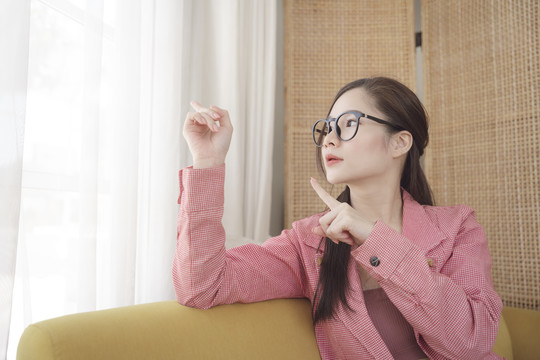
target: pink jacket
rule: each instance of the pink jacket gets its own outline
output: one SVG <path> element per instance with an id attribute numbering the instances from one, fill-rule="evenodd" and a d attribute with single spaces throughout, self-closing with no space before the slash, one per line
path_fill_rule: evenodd
<path id="1" fill-rule="evenodd" d="M 444 207 L 422 206 L 404 191 L 403 228 L 401 235 L 379 220 L 365 243 L 352 251 L 348 272 L 351 285 L 348 300 L 352 312 L 339 305 L 335 319 L 316 324 L 315 332 L 322 359 L 393 359 L 370 319 L 364 304 L 362 287 L 357 269 L 361 265 L 382 287 L 413 328 L 418 343 L 429 359 L 499 359 L 491 350 L 497 334 L 502 304 L 492 285 L 490 273 L 491 261 L 485 235 L 472 210 L 466 206 Z M 173 265 L 173 280 L 178 302 L 191 307 L 206 308 L 221 304 L 254 302 L 277 298 L 309 298 L 312 302 L 319 277 L 319 259 L 323 256 L 324 246 L 317 252 L 321 238 L 311 233 L 322 213 L 293 223 L 292 230 L 286 230 L 261 245 L 251 244 L 225 250 L 225 232 L 221 222 L 223 211 L 225 165 L 216 168 L 200 170 L 187 168 L 180 171 L 180 187 L 177 247 Z M 376 267 L 369 262 L 374 255 L 380 260 Z"/>

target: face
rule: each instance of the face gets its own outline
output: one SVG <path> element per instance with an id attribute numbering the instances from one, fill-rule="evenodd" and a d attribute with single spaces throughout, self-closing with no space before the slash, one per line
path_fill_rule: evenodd
<path id="1" fill-rule="evenodd" d="M 352 185 L 360 182 L 372 180 L 377 181 L 387 174 L 390 166 L 392 166 L 392 157 L 388 150 L 388 144 L 390 136 L 385 126 L 363 117 L 359 119 L 358 131 L 350 141 L 341 141 L 333 130 L 325 138 L 321 150 L 328 181 L 333 184 L 343 184 Z M 354 110 L 383 119 L 388 120 L 381 112 L 377 110 L 370 95 L 360 87 L 346 92 L 336 101 L 330 113 L 330 117 L 335 118 L 346 111 Z M 336 125 L 332 123 L 332 129 Z"/>

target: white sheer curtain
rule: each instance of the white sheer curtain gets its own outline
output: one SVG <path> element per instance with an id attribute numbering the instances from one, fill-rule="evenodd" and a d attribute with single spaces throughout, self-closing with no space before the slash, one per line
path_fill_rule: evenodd
<path id="1" fill-rule="evenodd" d="M 228 246 L 235 246 L 254 239 L 259 242 L 265 240 L 269 233 L 272 167 L 272 155 L 276 61 L 276 3 L 268 1 L 194 1 L 188 6 L 192 15 L 184 28 L 184 43 L 191 52 L 183 61 L 182 73 L 191 73 L 190 78 L 182 84 L 190 90 L 184 91 L 196 99 L 201 99 L 202 104 L 215 103 L 230 110 L 234 129 L 233 139 L 228 156 L 225 194 L 226 204 L 224 220 L 228 236 Z"/>
<path id="2" fill-rule="evenodd" d="M 26 92 L 28 55 L 29 1 L 9 0 L 3 0 L 0 12 L 0 47 L 2 51 L 0 71 L 0 358 L 5 356 L 8 342 L 9 326 L 14 279 L 15 263 L 19 222 L 23 149 L 24 125 L 26 102 Z"/>
<path id="3" fill-rule="evenodd" d="M 1 268 L 2 303 L 1 342 L 6 343 L 9 325 L 9 357 L 14 356 L 21 331 L 31 322 L 70 313 L 173 298 L 170 271 L 175 244 L 178 187 L 177 170 L 190 164 L 187 147 L 181 135 L 181 127 L 191 99 L 229 109 L 235 130 L 227 162 L 225 226 L 228 233 L 228 246 L 265 239 L 269 231 L 275 79 L 276 3 L 272 1 L 231 0 L 31 0 L 30 33 L 20 33 L 13 62 L 21 65 L 23 78 L 28 64 L 28 86 L 19 88 L 9 83 L 11 93 L 23 97 L 8 101 L 8 106 L 19 106 L 15 113 L 1 105 L 3 130 L 5 117 L 9 133 L 2 132 L 1 155 L 11 149 L 10 159 L 2 160 L 2 193 L 8 192 L 13 205 L 1 208 L 12 221 L 2 228 L 2 258 Z M 23 2 L 13 0 L 1 5 L 0 15 L 8 14 L 12 26 L 28 23 L 28 11 L 15 11 Z M 27 90 L 25 141 L 21 180 L 21 131 L 24 117 L 24 94 Z M 2 75 L 10 60 L 2 57 L 0 65 Z M 29 39 L 30 55 L 24 53 L 24 43 Z M 9 177 L 4 175 L 4 163 L 10 164 Z M 17 266 L 13 276 L 15 247 L 17 251 Z M 20 216 L 18 235 L 16 219 Z M 14 282 L 13 301 L 10 294 Z"/>

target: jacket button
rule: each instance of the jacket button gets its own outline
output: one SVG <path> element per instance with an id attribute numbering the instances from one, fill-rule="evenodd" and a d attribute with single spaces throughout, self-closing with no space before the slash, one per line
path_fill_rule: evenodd
<path id="1" fill-rule="evenodd" d="M 380 263 L 380 259 L 376 256 L 372 256 L 370 259 L 370 264 L 375 267 L 377 267 Z"/>

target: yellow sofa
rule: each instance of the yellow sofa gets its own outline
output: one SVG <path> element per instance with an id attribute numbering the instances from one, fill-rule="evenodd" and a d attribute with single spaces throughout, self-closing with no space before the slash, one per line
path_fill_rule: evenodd
<path id="1" fill-rule="evenodd" d="M 122 359 L 283 359 L 320 359 L 311 321 L 310 303 L 303 299 L 281 299 L 249 304 L 238 304 L 218 306 L 209 310 L 198 310 L 182 306 L 173 301 L 137 305 L 65 316 L 36 323 L 26 328 L 19 342 L 17 360 Z M 540 359 L 540 312 L 505 308 L 494 351 L 510 359 Z"/>

